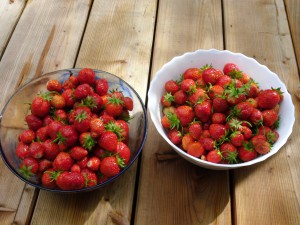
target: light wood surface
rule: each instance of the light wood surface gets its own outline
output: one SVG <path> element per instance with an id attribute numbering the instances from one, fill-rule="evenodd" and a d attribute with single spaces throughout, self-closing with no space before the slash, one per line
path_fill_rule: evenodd
<path id="1" fill-rule="evenodd" d="M 159 224 L 163 225 L 182 224 L 231 224 L 231 203 L 229 189 L 228 171 L 211 171 L 197 167 L 185 161 L 175 153 L 173 149 L 163 141 L 157 132 L 152 122 L 150 121 L 148 138 L 142 154 L 141 171 L 139 181 L 139 186 L 135 220 L 135 224 Z M 221 1 L 182 1 L 164 0 L 159 2 L 158 19 L 155 36 L 154 54 L 152 66 L 152 79 L 155 75 L 155 72 L 165 63 L 174 57 L 188 51 L 192 51 L 196 49 L 223 48 L 222 23 Z"/>
<path id="2" fill-rule="evenodd" d="M 278 224 L 296 224 L 300 219 L 299 209 L 295 206 L 299 204 L 300 197 L 297 190 L 300 186 L 299 172 L 300 168 L 299 164 L 300 156 L 297 146 L 300 144 L 299 137 L 299 108 L 299 103 L 294 96 L 299 85 L 299 78 L 297 72 L 297 66 L 286 16 L 283 1 L 278 0 L 274 1 L 225 1 L 224 10 L 226 45 L 227 49 L 241 52 L 251 57 L 255 57 L 260 63 L 264 64 L 277 74 L 285 83 L 289 92 L 293 97 L 293 101 L 295 105 L 296 119 L 293 132 L 285 146 L 274 156 L 265 162 L 246 168 L 234 171 L 234 176 L 235 186 L 234 190 L 235 196 L 236 224 L 263 224 Z M 239 20 L 242 19 L 252 21 L 248 26 L 244 26 Z"/>
<path id="3" fill-rule="evenodd" d="M 148 76 L 149 71 L 154 23 L 156 9 L 156 5 L 152 0 L 134 1 L 129 0 L 123 1 L 112 1 L 98 0 L 93 2 L 93 7 L 90 14 L 86 30 L 75 67 L 86 67 L 95 68 L 110 72 L 117 75 L 122 78 L 134 87 L 144 101 L 146 96 Z M 137 161 L 129 170 L 112 184 L 102 189 L 83 194 L 68 196 L 64 196 L 46 192 L 40 192 L 32 222 L 32 224 L 47 224 L 49 220 L 54 224 L 130 224 L 135 187 L 135 181 L 137 169 Z M 61 208 L 52 206 L 65 204 L 65 207 Z M 60 220 L 63 216 L 64 220 Z"/>

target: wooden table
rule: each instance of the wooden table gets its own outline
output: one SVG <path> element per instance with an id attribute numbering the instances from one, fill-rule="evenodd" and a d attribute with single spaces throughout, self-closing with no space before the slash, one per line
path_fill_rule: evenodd
<path id="1" fill-rule="evenodd" d="M 90 67 L 104 70 L 120 76 L 136 89 L 146 105 L 149 83 L 161 66 L 175 56 L 199 49 L 226 49 L 253 57 L 278 74 L 285 83 L 295 103 L 296 120 L 293 132 L 287 143 L 277 154 L 266 161 L 250 167 L 229 171 L 213 171 L 194 166 L 177 155 L 160 137 L 149 117 L 149 134 L 141 156 L 126 174 L 112 184 L 103 189 L 76 195 L 64 195 L 38 190 L 25 184 L 12 174 L 0 159 L 0 224 L 73 224 L 139 224 L 143 225 L 204 224 L 264 224 L 300 224 L 300 184 L 299 119 L 300 101 L 299 79 L 300 57 L 300 0 L 137 0 L 27 0 L 0 0 L 0 83 L 1 109 L 15 89 L 29 80 L 47 72 L 65 68 L 80 67 Z"/>

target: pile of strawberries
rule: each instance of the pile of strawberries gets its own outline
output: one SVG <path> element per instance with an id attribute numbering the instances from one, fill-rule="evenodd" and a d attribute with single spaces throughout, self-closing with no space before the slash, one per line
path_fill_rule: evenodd
<path id="1" fill-rule="evenodd" d="M 190 68 L 186 70 L 179 81 L 170 80 L 165 83 L 165 88 L 166 92 L 161 99 L 161 103 L 163 106 L 163 116 L 161 120 L 162 126 L 166 129 L 169 139 L 176 145 L 189 154 L 193 156 L 209 162 L 228 164 L 240 163 L 252 160 L 259 156 L 267 153 L 271 150 L 272 146 L 278 139 L 279 135 L 276 129 L 279 125 L 279 106 L 283 98 L 283 94 L 280 89 L 281 88 L 261 90 L 258 84 L 244 72 L 239 70 L 238 66 L 233 63 L 228 63 L 224 65 L 223 72 L 219 69 L 214 68 L 210 65 L 206 65 L 201 68 Z"/>
<path id="2" fill-rule="evenodd" d="M 34 177 L 40 179 L 43 186 L 53 189 L 72 190 L 94 186 L 118 174 L 129 162 L 131 153 L 128 146 L 129 136 L 129 127 L 127 122 L 130 118 L 129 111 L 133 110 L 133 102 L 131 98 L 123 96 L 123 93 L 117 90 L 108 92 L 109 86 L 106 79 L 97 79 L 94 70 L 85 68 L 79 71 L 78 76 L 71 75 L 63 84 L 56 80 L 49 80 L 47 83 L 47 92 L 40 94 L 34 98 L 30 105 L 30 114 L 25 117 L 28 128 L 20 133 L 18 138 L 19 142 L 16 148 L 16 155 L 22 160 L 20 165 L 19 172 L 27 179 Z"/>

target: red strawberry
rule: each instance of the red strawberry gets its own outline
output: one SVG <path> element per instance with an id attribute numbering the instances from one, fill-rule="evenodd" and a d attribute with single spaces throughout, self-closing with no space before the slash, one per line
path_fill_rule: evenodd
<path id="1" fill-rule="evenodd" d="M 280 101 L 280 97 L 277 91 L 269 89 L 268 90 L 264 90 L 260 92 L 257 98 L 258 103 L 258 107 L 264 109 L 271 109 L 275 107 Z"/>
<path id="2" fill-rule="evenodd" d="M 243 120 L 247 120 L 251 115 L 253 111 L 254 108 L 253 107 L 249 102 L 241 102 L 237 104 L 234 108 L 234 109 L 236 116 Z"/>
<path id="3" fill-rule="evenodd" d="M 262 155 L 267 154 L 271 149 L 270 143 L 266 141 L 262 141 L 261 143 L 260 141 L 260 144 L 254 147 L 255 151 Z"/>
<path id="4" fill-rule="evenodd" d="M 239 71 L 239 69 L 237 65 L 233 63 L 228 63 L 224 65 L 223 70 L 224 74 L 227 75 L 234 70 L 237 71 Z"/>
<path id="5" fill-rule="evenodd" d="M 202 128 L 201 124 L 197 122 L 194 122 L 190 124 L 189 129 L 189 134 L 196 140 L 198 140 L 200 137 L 202 132 Z"/>
<path id="6" fill-rule="evenodd" d="M 193 143 L 194 141 L 193 137 L 189 134 L 185 134 L 182 139 L 182 146 L 183 150 L 187 151 L 189 144 Z"/>
<path id="7" fill-rule="evenodd" d="M 208 137 L 201 137 L 199 140 L 200 144 L 201 143 L 205 150 L 210 151 L 214 149 L 215 145 L 214 140 L 212 138 Z"/>
<path id="8" fill-rule="evenodd" d="M 224 88 L 224 87 L 230 83 L 231 83 L 232 80 L 231 77 L 227 76 L 228 75 L 224 75 L 222 76 L 221 76 L 217 78 L 216 85 L 218 85 Z"/>
<path id="9" fill-rule="evenodd" d="M 263 115 L 261 111 L 255 108 L 254 108 L 251 114 L 249 119 L 251 123 L 256 124 L 256 125 L 262 123 L 263 119 Z"/>
<path id="10" fill-rule="evenodd" d="M 216 149 L 215 149 L 213 150 L 212 150 L 209 152 L 208 153 L 206 157 L 206 158 L 208 162 L 216 163 L 220 163 L 222 160 L 222 155 L 220 151 Z"/>
<path id="11" fill-rule="evenodd" d="M 257 153 L 258 152 L 254 151 L 253 146 L 250 142 L 247 141 L 243 143 L 243 145 L 238 148 L 238 156 L 241 160 L 245 162 L 250 161 L 256 158 L 257 157 Z"/>
<path id="12" fill-rule="evenodd" d="M 180 105 L 184 104 L 188 99 L 188 95 L 182 90 L 178 90 L 180 91 L 175 92 L 173 97 L 174 97 L 175 104 L 176 103 Z"/>
<path id="13" fill-rule="evenodd" d="M 103 120 L 102 120 L 99 118 L 93 118 L 92 120 L 91 118 L 90 125 L 90 129 L 91 135 L 93 138 L 97 138 L 98 137 L 105 131 L 105 127 L 103 126 L 105 126 Z"/>
<path id="14" fill-rule="evenodd" d="M 102 148 L 108 151 L 112 151 L 111 152 L 115 151 L 117 147 L 118 139 L 117 135 L 113 132 L 109 131 L 105 131 L 100 137 L 98 140 L 98 145 Z"/>
<path id="15" fill-rule="evenodd" d="M 205 69 L 202 73 L 202 78 L 204 82 L 204 83 L 208 84 L 209 83 L 212 85 L 216 84 L 217 80 L 218 76 L 219 78 L 217 71 L 216 73 L 216 69 L 212 68 L 207 68 L 209 69 Z"/>
<path id="16" fill-rule="evenodd" d="M 91 87 L 87 84 L 79 84 L 81 85 L 77 86 L 74 92 L 74 97 L 79 100 L 86 98 L 88 95 L 92 94 Z"/>
<path id="17" fill-rule="evenodd" d="M 218 85 L 213 85 L 213 86 L 209 88 L 208 94 L 211 99 L 213 99 L 217 97 L 221 97 L 224 91 L 224 88 L 222 86 Z"/>
<path id="18" fill-rule="evenodd" d="M 126 164 L 127 166 L 130 160 L 131 152 L 129 148 L 126 144 L 122 142 L 118 142 L 117 147 L 115 152 L 117 155 L 118 164 L 119 164 L 121 168 L 126 166 Z"/>
<path id="19" fill-rule="evenodd" d="M 78 86 L 79 82 L 76 76 L 70 76 L 63 84 L 63 89 L 74 89 Z"/>
<path id="20" fill-rule="evenodd" d="M 39 165 L 37 160 L 31 157 L 24 158 L 20 165 L 19 171 L 21 175 L 25 177 L 26 179 L 30 179 L 32 176 L 38 172 L 39 167 L 38 167 Z"/>
<path id="21" fill-rule="evenodd" d="M 124 101 L 122 99 L 115 97 L 110 97 L 109 96 L 108 101 L 105 105 L 105 109 L 107 113 L 115 118 L 120 115 L 123 109 Z"/>
<path id="22" fill-rule="evenodd" d="M 60 173 L 53 170 L 53 169 L 50 169 L 46 170 L 43 174 L 41 179 L 42 185 L 48 188 L 49 188 L 53 189 L 57 187 L 56 182 L 57 177 Z"/>
<path id="23" fill-rule="evenodd" d="M 181 90 L 182 90 L 187 93 L 188 92 L 194 92 L 195 88 L 196 88 L 196 84 L 194 80 L 190 79 L 184 79 L 181 83 Z"/>
<path id="24" fill-rule="evenodd" d="M 167 93 L 169 93 L 173 94 L 179 90 L 180 88 L 179 84 L 175 81 L 174 80 L 170 80 L 166 82 L 165 85 L 165 89 Z"/>
<path id="25" fill-rule="evenodd" d="M 100 170 L 103 175 L 108 177 L 112 177 L 116 175 L 120 172 L 120 168 L 118 164 L 117 160 L 115 156 L 110 156 L 105 158 L 104 158 L 100 166 Z"/>
<path id="26" fill-rule="evenodd" d="M 99 79 L 95 81 L 95 89 L 96 93 L 100 95 L 101 96 L 103 96 L 107 94 L 109 88 L 108 83 L 106 79 Z"/>
<path id="27" fill-rule="evenodd" d="M 77 114 L 75 112 L 75 117 L 74 126 L 79 133 L 81 133 L 86 132 L 90 130 L 90 124 L 91 118 L 86 111 L 81 111 L 81 112 Z"/>
<path id="28" fill-rule="evenodd" d="M 49 115 L 47 115 L 43 118 L 42 122 L 43 126 L 47 126 L 48 125 L 55 120 Z"/>
<path id="29" fill-rule="evenodd" d="M 256 98 L 258 96 L 259 92 L 259 88 L 255 82 L 251 82 L 250 85 L 249 91 L 248 89 L 247 92 L 247 96 L 250 98 Z"/>
<path id="30" fill-rule="evenodd" d="M 47 131 L 49 136 L 53 139 L 55 139 L 57 136 L 57 134 L 59 130 L 63 125 L 63 123 L 59 121 L 54 121 L 50 123 L 47 127 L 48 127 Z"/>
<path id="31" fill-rule="evenodd" d="M 263 121 L 263 125 L 266 126 L 271 127 L 277 122 L 279 118 L 277 113 L 276 113 L 274 109 L 269 109 L 271 110 L 266 110 L 262 111 Z"/>
<path id="32" fill-rule="evenodd" d="M 43 144 L 44 148 L 44 158 L 51 161 L 54 160 L 57 155 L 60 151 L 58 145 L 55 143 L 50 139 L 46 140 Z"/>
<path id="33" fill-rule="evenodd" d="M 59 188 L 63 190 L 75 190 L 84 188 L 85 184 L 85 180 L 84 176 L 80 173 L 74 172 L 68 172 L 66 171 L 59 174 L 56 180 L 56 183 Z"/>
<path id="34" fill-rule="evenodd" d="M 99 169 L 101 162 L 99 158 L 97 157 L 91 157 L 90 159 L 89 157 L 87 164 L 87 168 L 93 171 L 97 171 Z"/>
<path id="35" fill-rule="evenodd" d="M 266 141 L 267 140 L 265 136 L 260 134 L 256 135 L 251 138 L 251 142 L 253 145 L 255 147 L 261 144 L 261 143 Z"/>
<path id="36" fill-rule="evenodd" d="M 76 100 L 74 96 L 74 89 L 68 89 L 64 90 L 61 96 L 65 99 L 65 103 L 67 107 L 73 107 L 74 103 L 75 105 Z"/>
<path id="37" fill-rule="evenodd" d="M 132 98 L 128 97 L 124 97 L 124 108 L 130 111 L 132 111 L 134 106 L 133 107 L 133 102 Z"/>
<path id="38" fill-rule="evenodd" d="M 67 123 L 68 115 L 63 109 L 59 109 L 55 110 L 53 117 L 55 118 L 55 120 L 59 121 L 65 124 Z"/>
<path id="39" fill-rule="evenodd" d="M 43 157 L 44 155 L 44 145 L 43 147 L 42 143 L 38 142 L 32 142 L 29 146 L 29 150 L 31 157 L 36 158 L 34 159 L 39 159 Z"/>
<path id="40" fill-rule="evenodd" d="M 170 139 L 173 144 L 178 145 L 181 143 L 182 136 L 181 132 L 175 129 L 171 129 L 173 130 L 169 130 L 167 135 L 169 139 Z"/>
<path id="41" fill-rule="evenodd" d="M 47 90 L 50 91 L 60 92 L 62 90 L 62 86 L 60 82 L 58 80 L 52 79 L 53 80 L 49 80 L 46 85 Z"/>
<path id="42" fill-rule="evenodd" d="M 95 81 L 96 76 L 94 71 L 92 69 L 88 68 L 83 68 L 85 69 L 81 69 L 78 74 L 77 78 L 79 82 L 79 83 L 83 84 L 85 83 L 91 85 L 93 85 Z"/>
<path id="43" fill-rule="evenodd" d="M 226 127 L 224 125 L 220 124 L 211 124 L 209 127 L 209 131 L 212 138 L 218 141 L 222 139 L 225 136 L 226 132 Z"/>
<path id="44" fill-rule="evenodd" d="M 83 132 L 85 133 L 81 133 L 79 137 L 79 141 L 81 146 L 86 149 L 86 150 L 91 151 L 97 143 L 97 141 L 93 138 L 92 137 L 90 132 Z"/>
<path id="45" fill-rule="evenodd" d="M 50 102 L 51 106 L 52 106 L 56 109 L 63 109 L 66 105 L 66 101 L 64 97 L 61 95 L 57 94 L 53 96 Z"/>
<path id="46" fill-rule="evenodd" d="M 41 117 L 43 117 L 50 113 L 50 108 L 51 106 L 49 101 L 50 99 L 48 95 L 49 94 L 43 94 L 45 95 L 35 97 L 32 102 L 31 105 L 31 113 L 36 116 Z"/>
<path id="47" fill-rule="evenodd" d="M 84 176 L 85 180 L 85 187 L 91 187 L 97 185 L 98 181 L 98 179 L 96 173 L 86 168 L 84 168 L 83 170 L 82 168 L 81 174 Z"/>
<path id="48" fill-rule="evenodd" d="M 195 81 L 199 79 L 200 77 L 201 79 L 201 73 L 199 68 L 190 68 L 186 70 L 183 74 L 183 78 L 186 79 L 191 79 Z"/>
<path id="49" fill-rule="evenodd" d="M 161 99 L 161 103 L 164 107 L 168 107 L 172 105 L 172 104 L 175 100 L 173 96 L 171 95 L 173 94 L 168 93 L 164 95 L 163 95 Z"/>
<path id="50" fill-rule="evenodd" d="M 175 113 L 177 116 L 180 122 L 183 127 L 186 126 L 194 119 L 194 115 L 195 115 L 193 111 L 193 108 L 189 106 L 185 105 L 181 106 L 180 105 L 177 109 L 176 107 Z"/>
<path id="51" fill-rule="evenodd" d="M 58 134 L 57 133 L 57 138 L 58 142 L 60 142 L 66 144 L 67 147 L 71 147 L 75 145 L 77 143 L 78 139 L 78 134 L 74 126 L 69 125 L 65 125 L 60 128 Z"/>
<path id="52" fill-rule="evenodd" d="M 217 97 L 213 99 L 212 106 L 215 113 L 222 113 L 226 112 L 229 108 L 229 106 L 226 100 L 220 97 Z"/>
<path id="53" fill-rule="evenodd" d="M 70 154 L 69 154 L 65 152 L 60 152 L 56 157 L 53 162 L 53 169 L 57 171 L 66 171 L 70 170 L 73 164 L 74 164 L 74 160 L 71 158 Z"/>
<path id="54" fill-rule="evenodd" d="M 226 122 L 226 118 L 225 114 L 221 113 L 213 113 L 211 117 L 212 124 L 213 123 L 215 123 L 222 124 Z"/>
<path id="55" fill-rule="evenodd" d="M 194 105 L 198 102 L 202 100 L 207 99 L 208 97 L 205 91 L 205 90 L 202 89 L 202 88 L 198 88 L 195 90 L 196 91 L 192 93 L 188 99 L 191 104 Z"/>
<path id="56" fill-rule="evenodd" d="M 30 129 L 34 131 L 38 130 L 39 128 L 43 126 L 43 121 L 38 117 L 32 114 L 28 115 L 25 118 L 25 120 L 29 128 Z"/>
<path id="57" fill-rule="evenodd" d="M 17 156 L 19 157 L 17 158 L 23 159 L 30 156 L 29 148 L 30 147 L 22 142 L 19 142 L 17 146 L 15 151 Z"/>
<path id="58" fill-rule="evenodd" d="M 78 164 L 80 168 L 86 168 L 88 160 L 88 157 L 84 157 L 84 158 L 76 162 L 77 164 L 77 166 Z"/>
<path id="59" fill-rule="evenodd" d="M 220 147 L 220 151 L 222 155 L 225 160 L 225 162 L 232 163 L 237 163 L 237 154 L 238 156 L 237 148 L 232 144 L 228 142 L 223 143 Z"/>
<path id="60" fill-rule="evenodd" d="M 18 139 L 19 141 L 25 144 L 30 144 L 33 140 L 34 142 L 35 136 L 35 132 L 32 130 L 28 129 L 23 131 L 19 134 Z"/>
<path id="61" fill-rule="evenodd" d="M 71 168 L 70 171 L 71 172 L 75 172 L 80 173 L 82 169 L 80 167 L 78 164 L 74 163 Z"/>
<path id="62" fill-rule="evenodd" d="M 79 146 L 74 146 L 71 150 L 70 154 L 73 159 L 77 161 L 81 160 L 88 155 L 88 151 L 85 149 Z"/>
<path id="63" fill-rule="evenodd" d="M 52 161 L 50 161 L 46 159 L 41 159 L 39 162 L 39 172 L 43 172 L 52 167 Z"/>
<path id="64" fill-rule="evenodd" d="M 242 133 L 245 139 L 246 140 L 250 139 L 252 136 L 252 132 L 250 128 L 245 126 L 241 126 L 238 130 L 239 131 Z"/>
<path id="65" fill-rule="evenodd" d="M 244 138 L 243 134 L 239 131 L 234 131 L 236 132 L 231 133 L 230 138 L 231 143 L 235 146 L 238 147 L 243 145 L 245 139 Z"/>
<path id="66" fill-rule="evenodd" d="M 204 102 L 200 102 L 196 104 L 194 109 L 195 113 L 195 115 L 199 118 L 201 122 L 207 122 L 210 118 L 211 113 L 212 113 L 211 103 L 210 103 L 207 101 L 202 101 Z"/>
<path id="67" fill-rule="evenodd" d="M 48 126 L 44 126 L 40 128 L 36 131 L 36 136 L 37 140 L 43 142 L 47 140 L 49 138 L 48 133 Z"/>
<path id="68" fill-rule="evenodd" d="M 107 131 L 111 131 L 115 132 L 117 134 L 118 138 L 119 139 L 126 143 L 129 141 L 129 128 L 128 123 L 123 120 L 117 120 L 114 122 L 115 126 L 114 125 L 112 130 L 110 130 L 109 126 L 110 128 L 109 124 L 114 124 L 112 123 L 110 123 L 105 126 Z"/>
<path id="69" fill-rule="evenodd" d="M 187 148 L 187 153 L 197 158 L 198 158 L 202 155 L 204 154 L 204 149 L 200 142 L 196 141 L 195 141 L 191 143 L 190 143 Z"/>

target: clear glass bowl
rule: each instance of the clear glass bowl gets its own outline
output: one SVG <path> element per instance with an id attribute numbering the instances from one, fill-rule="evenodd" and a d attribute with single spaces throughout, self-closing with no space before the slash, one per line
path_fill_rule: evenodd
<path id="1" fill-rule="evenodd" d="M 29 180 L 25 179 L 18 171 L 21 161 L 14 152 L 18 143 L 18 136 L 23 129 L 28 129 L 27 125 L 25 121 L 25 117 L 29 112 L 29 106 L 25 103 L 30 103 L 38 93 L 47 91 L 46 84 L 50 79 L 56 79 L 62 83 L 69 78 L 71 74 L 77 77 L 80 68 L 55 71 L 45 74 L 29 82 L 20 88 L 13 94 L 5 105 L 0 116 L 0 139 L 1 143 L 0 150 L 1 155 L 7 167 L 19 178 L 25 182 L 37 188 L 50 191 L 61 192 L 81 192 L 96 189 L 108 184 L 123 174 L 134 162 L 138 157 L 142 150 L 148 133 L 148 121 L 145 107 L 137 92 L 127 83 L 118 77 L 110 73 L 98 70 L 94 70 L 96 74 L 97 79 L 104 78 L 108 81 L 109 86 L 109 90 L 117 90 L 122 91 L 123 95 L 133 98 L 134 109 L 130 113 L 130 117 L 132 118 L 129 123 L 130 134 L 129 139 L 129 147 L 131 150 L 131 156 L 130 161 L 126 167 L 117 175 L 96 186 L 84 188 L 84 189 L 68 191 L 56 189 L 50 189 L 41 185 L 39 179 L 33 177 Z"/>

